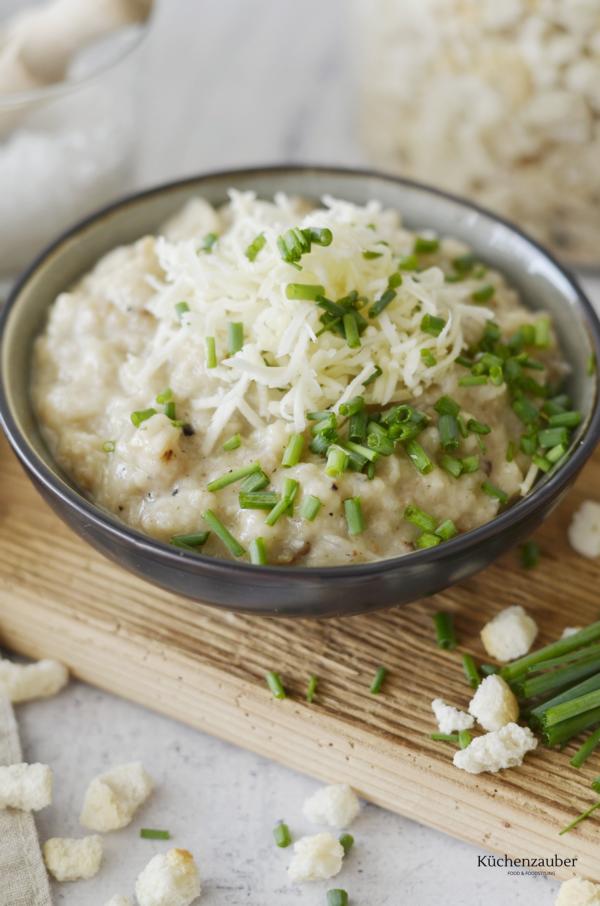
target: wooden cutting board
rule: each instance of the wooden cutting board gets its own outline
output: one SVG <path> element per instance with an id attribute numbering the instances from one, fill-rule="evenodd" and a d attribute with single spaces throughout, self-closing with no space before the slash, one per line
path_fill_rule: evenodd
<path id="1" fill-rule="evenodd" d="M 574 746 L 562 753 L 540 749 L 530 755 L 522 768 L 494 775 L 469 775 L 452 767 L 452 747 L 428 740 L 434 728 L 430 700 L 439 695 L 465 708 L 471 695 L 461 671 L 460 651 L 484 657 L 478 634 L 484 622 L 508 604 L 523 604 L 539 623 L 541 643 L 556 639 L 566 625 L 584 624 L 599 618 L 600 563 L 579 558 L 568 546 L 565 533 L 572 511 L 582 498 L 600 494 L 600 455 L 590 464 L 573 492 L 539 533 L 544 564 L 531 573 L 521 570 L 515 552 L 464 584 L 418 604 L 358 617 L 320 621 L 257 618 L 220 612 L 153 588 L 102 558 L 64 526 L 34 491 L 4 442 L 0 440 L 0 634 L 5 646 L 32 657 L 50 656 L 64 661 L 79 678 L 323 780 L 350 783 L 365 799 L 476 844 L 480 850 L 493 850 L 519 857 L 579 856 L 578 871 L 600 881 L 600 818 L 561 838 L 557 831 L 594 800 L 589 781 L 600 772 L 600 752 L 579 772 L 567 765 Z M 453 612 L 461 644 L 458 652 L 442 652 L 434 645 L 431 613 L 443 608 Z M 271 668 L 280 671 L 290 696 L 276 702 L 265 687 L 264 673 Z M 370 681 L 379 663 L 390 668 L 382 695 L 369 695 Z M 307 678 L 312 672 L 319 676 L 318 696 L 312 706 L 303 701 Z"/>

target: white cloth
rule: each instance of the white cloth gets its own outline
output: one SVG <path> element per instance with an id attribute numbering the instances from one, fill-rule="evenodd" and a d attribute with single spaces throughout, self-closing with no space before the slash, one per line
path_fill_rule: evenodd
<path id="1" fill-rule="evenodd" d="M 0 906 L 52 906 L 48 880 L 40 849 L 35 823 L 31 813 L 10 809 L 0 810 Z M 7 765 L 22 762 L 22 756 L 17 727 L 12 706 L 6 697 L 0 695 L 0 764 Z"/>

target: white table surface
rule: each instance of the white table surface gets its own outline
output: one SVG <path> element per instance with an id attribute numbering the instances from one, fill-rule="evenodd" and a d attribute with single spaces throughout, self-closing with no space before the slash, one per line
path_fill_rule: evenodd
<path id="1" fill-rule="evenodd" d="M 505 869 L 477 867 L 480 850 L 372 806 L 366 806 L 352 829 L 357 845 L 336 882 L 290 887 L 285 878 L 289 852 L 277 850 L 270 837 L 273 824 L 283 816 L 297 835 L 313 831 L 301 817 L 301 801 L 317 786 L 312 780 L 80 683 L 73 683 L 56 699 L 23 706 L 18 710 L 26 760 L 52 764 L 56 777 L 55 803 L 39 815 L 40 837 L 83 834 L 77 820 L 86 784 L 97 772 L 124 761 L 140 758 L 158 782 L 158 791 L 129 828 L 105 838 L 105 864 L 95 880 L 52 886 L 56 903 L 62 906 L 100 906 L 116 892 L 132 894 L 135 877 L 149 858 L 167 845 L 138 839 L 140 826 L 169 828 L 176 844 L 195 853 L 204 879 L 205 906 L 325 906 L 325 889 L 341 885 L 350 892 L 352 906 L 480 906 L 551 906 L 558 885 L 540 877 L 509 877 Z M 146 91 L 142 114 L 142 153 L 137 184 L 144 185 L 204 170 L 280 161 L 365 164 L 355 136 L 353 75 L 343 33 L 347 24 L 348 0 L 164 0 L 147 48 Z"/>

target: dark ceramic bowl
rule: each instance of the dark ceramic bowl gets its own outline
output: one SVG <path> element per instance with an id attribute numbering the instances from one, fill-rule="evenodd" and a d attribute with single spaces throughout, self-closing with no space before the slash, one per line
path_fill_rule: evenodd
<path id="1" fill-rule="evenodd" d="M 355 613 L 413 601 L 472 575 L 531 533 L 558 503 L 600 439 L 600 414 L 597 372 L 589 376 L 587 366 L 592 354 L 600 360 L 600 325 L 590 303 L 572 277 L 544 250 L 509 224 L 471 204 L 422 185 L 377 174 L 328 168 L 273 167 L 206 175 L 143 192 L 104 209 L 70 230 L 39 256 L 17 284 L 0 318 L 0 417 L 8 439 L 36 487 L 64 521 L 102 553 L 142 577 L 172 591 L 214 605 L 256 613 L 313 616 Z M 585 417 L 577 432 L 570 458 L 536 485 L 532 493 L 487 524 L 439 546 L 384 561 L 359 565 L 322 568 L 261 567 L 188 553 L 146 537 L 87 500 L 53 462 L 36 425 L 28 390 L 32 341 L 43 328 L 48 308 L 59 292 L 67 288 L 109 250 L 151 232 L 194 195 L 201 195 L 214 204 L 225 202 L 227 189 L 232 186 L 268 197 L 278 190 L 318 199 L 326 192 L 361 204 L 373 198 L 400 211 L 409 228 L 429 227 L 467 242 L 482 260 L 506 275 L 532 309 L 544 308 L 552 314 L 566 357 L 572 367 L 570 392 Z"/>

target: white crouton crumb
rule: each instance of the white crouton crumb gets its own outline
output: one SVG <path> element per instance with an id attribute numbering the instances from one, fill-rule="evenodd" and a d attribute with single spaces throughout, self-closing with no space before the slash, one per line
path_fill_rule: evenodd
<path id="1" fill-rule="evenodd" d="M 136 811 L 148 798 L 154 787 L 153 781 L 140 762 L 134 762 L 117 766 L 93 779 L 87 789 L 80 819 L 82 826 L 98 832 L 107 832 L 125 827 L 130 823 Z"/>
<path id="2" fill-rule="evenodd" d="M 528 727 L 522 727 L 515 723 L 510 723 L 500 729 L 475 738 L 465 749 L 459 750 L 454 755 L 453 762 L 455 766 L 470 773 L 490 772 L 494 773 L 500 770 L 521 765 L 524 757 L 527 752 L 536 748 L 537 744 L 537 739 Z"/>
<path id="3" fill-rule="evenodd" d="M 89 879 L 96 875 L 100 868 L 103 854 L 103 839 L 99 836 L 95 835 L 77 839 L 69 838 L 50 838 L 43 846 L 43 855 L 46 866 L 51 875 L 59 882 L 72 881 L 83 879 Z"/>
<path id="4" fill-rule="evenodd" d="M 20 763 L 8 766 L 0 766 L 0 809 L 12 808 L 27 811 L 37 811 L 51 804 L 52 798 L 53 776 L 52 771 L 48 766 L 38 763 L 32 764 Z"/>
<path id="5" fill-rule="evenodd" d="M 507 724 L 518 720 L 519 714 L 519 704 L 510 687 L 500 675 L 490 675 L 482 680 L 475 693 L 469 705 L 469 713 L 475 717 L 481 726 L 488 731 L 498 730 Z"/>
<path id="6" fill-rule="evenodd" d="M 294 853 L 288 869 L 288 875 L 291 881 L 298 882 L 325 880 L 333 877 L 339 873 L 342 867 L 344 852 L 343 848 L 337 839 L 330 833 L 322 833 L 301 838 L 294 844 Z"/>
<path id="7" fill-rule="evenodd" d="M 4 659 L 0 659 L 0 692 L 4 692 L 8 696 L 12 703 L 17 703 L 52 696 L 61 690 L 68 681 L 68 669 L 62 664 L 53 660 L 42 660 L 36 663 L 26 664 L 15 663 Z"/>
<path id="8" fill-rule="evenodd" d="M 132 900 L 128 896 L 116 894 L 104 906 L 133 906 Z"/>
<path id="9" fill-rule="evenodd" d="M 578 553 L 588 558 L 595 558 L 600 556 L 600 503 L 590 500 L 585 500 L 574 515 L 568 530 L 568 538 L 573 549 Z"/>
<path id="10" fill-rule="evenodd" d="M 437 698 L 432 701 L 431 706 L 438 724 L 439 732 L 445 734 L 451 734 L 458 731 L 470 729 L 474 724 L 474 718 L 465 712 L 447 704 L 443 699 Z"/>
<path id="11" fill-rule="evenodd" d="M 152 858 L 137 879 L 135 890 L 139 906 L 189 906 L 200 896 L 201 888 L 199 873 L 192 854 L 182 849 L 173 849 Z"/>
<path id="12" fill-rule="evenodd" d="M 559 891 L 555 906 L 600 906 L 600 885 L 591 882 L 577 877 L 575 877 L 563 882 Z"/>
<path id="13" fill-rule="evenodd" d="M 360 810 L 359 799 L 348 784 L 338 784 L 323 787 L 317 791 L 305 801 L 302 809 L 305 817 L 313 823 L 339 828 L 347 828 L 357 816 Z"/>
<path id="14" fill-rule="evenodd" d="M 581 631 L 582 627 L 577 626 L 573 627 L 567 627 L 562 631 L 561 639 L 569 638 L 570 637 Z"/>
<path id="15" fill-rule="evenodd" d="M 495 618 L 485 625 L 481 632 L 481 638 L 487 654 L 503 663 L 525 655 L 529 650 L 538 633 L 537 625 L 521 606 L 512 606 L 499 613 Z"/>

